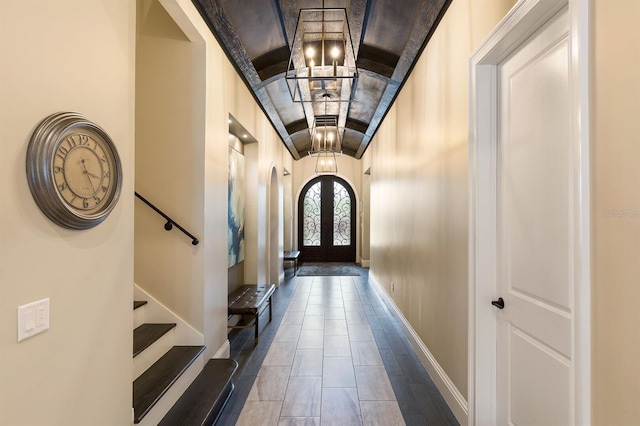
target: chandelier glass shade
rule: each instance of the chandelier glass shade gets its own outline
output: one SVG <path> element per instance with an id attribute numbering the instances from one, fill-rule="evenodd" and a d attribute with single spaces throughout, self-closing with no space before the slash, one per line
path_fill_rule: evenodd
<path id="1" fill-rule="evenodd" d="M 291 95 L 294 102 L 312 102 L 320 100 L 322 95 L 328 95 L 330 102 L 350 102 L 358 76 L 353 45 L 350 34 L 347 16 L 345 9 L 322 9 L 301 9 L 299 14 L 298 21 L 291 47 L 291 53 L 286 74 L 286 80 Z"/>

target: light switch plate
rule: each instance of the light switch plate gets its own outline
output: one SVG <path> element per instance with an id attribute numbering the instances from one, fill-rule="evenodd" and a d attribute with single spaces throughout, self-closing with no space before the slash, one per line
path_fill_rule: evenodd
<path id="1" fill-rule="evenodd" d="M 50 302 L 48 298 L 24 305 L 18 307 L 18 342 L 19 342 L 49 329 L 49 308 Z"/>

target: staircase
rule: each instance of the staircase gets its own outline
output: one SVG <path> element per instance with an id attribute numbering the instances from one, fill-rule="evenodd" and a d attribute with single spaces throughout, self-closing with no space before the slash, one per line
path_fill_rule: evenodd
<path id="1" fill-rule="evenodd" d="M 234 388 L 232 377 L 237 367 L 236 361 L 228 359 L 210 359 L 205 362 L 203 353 L 206 348 L 202 345 L 175 345 L 176 340 L 194 340 L 183 331 L 177 334 L 176 327 L 182 324 L 166 322 L 146 322 L 147 313 L 148 305 L 147 301 L 134 301 L 133 362 L 133 423 L 143 425 L 213 425 L 218 417 Z M 159 303 L 155 302 L 155 306 L 151 311 L 157 312 Z M 167 318 L 165 314 L 157 316 Z"/>

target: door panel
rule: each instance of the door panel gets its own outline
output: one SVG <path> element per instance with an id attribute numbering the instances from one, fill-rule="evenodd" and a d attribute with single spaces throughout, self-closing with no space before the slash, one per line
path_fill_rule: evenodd
<path id="1" fill-rule="evenodd" d="M 355 225 L 356 211 L 355 195 L 347 182 L 335 176 L 321 176 L 311 181 L 304 187 L 299 199 L 299 221 L 300 227 L 298 243 L 301 261 L 324 262 L 355 262 L 356 229 Z"/>
<path id="2" fill-rule="evenodd" d="M 569 122 L 569 58 L 568 15 L 566 9 L 553 18 L 498 67 L 500 112 L 497 172 L 498 290 L 506 305 L 498 315 L 498 345 L 497 362 L 498 418 L 500 424 L 535 425 L 571 425 L 572 401 L 571 388 L 573 314 L 571 305 L 573 260 L 572 245 L 573 236 L 572 167 Z"/>
<path id="3" fill-rule="evenodd" d="M 567 409 L 570 405 L 570 370 L 569 361 L 549 348 L 542 342 L 535 339 L 514 327 L 510 327 L 509 331 L 511 368 L 513 375 L 510 383 L 512 399 L 510 423 L 521 426 L 529 425 L 560 426 L 571 424 L 569 413 Z"/>

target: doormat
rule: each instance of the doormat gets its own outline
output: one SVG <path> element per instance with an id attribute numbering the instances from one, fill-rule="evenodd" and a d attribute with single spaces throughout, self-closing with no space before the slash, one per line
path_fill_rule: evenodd
<path id="1" fill-rule="evenodd" d="M 305 262 L 300 267 L 297 274 L 299 276 L 358 276 L 360 275 L 358 267 L 351 263 L 330 262 L 324 263 L 319 263 Z"/>

